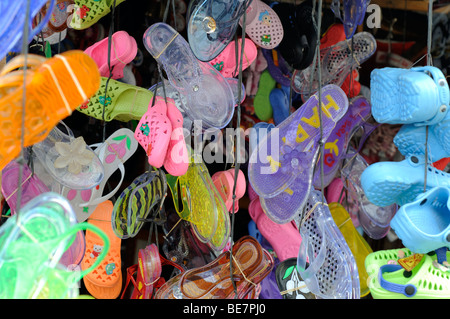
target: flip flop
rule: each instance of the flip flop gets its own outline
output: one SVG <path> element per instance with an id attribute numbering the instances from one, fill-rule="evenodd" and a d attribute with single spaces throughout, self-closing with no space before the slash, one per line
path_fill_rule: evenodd
<path id="1" fill-rule="evenodd" d="M 283 224 L 293 219 L 297 210 L 301 210 L 307 199 L 315 167 L 310 163 L 315 163 L 318 153 L 318 143 L 320 136 L 318 117 L 318 96 L 314 95 L 300 108 L 279 125 L 277 130 L 271 130 L 263 140 L 258 143 L 258 147 L 250 156 L 248 171 L 249 180 L 254 190 L 260 197 L 263 208 L 273 221 Z M 335 85 L 324 86 L 322 93 L 322 102 L 323 122 L 322 138 L 327 138 L 331 133 L 339 119 L 347 112 L 348 101 L 343 91 Z"/>
<path id="2" fill-rule="evenodd" d="M 369 165 L 363 157 L 359 153 L 356 156 L 346 161 L 341 171 L 341 181 L 347 192 L 349 198 L 354 203 L 359 223 L 362 227 L 365 233 L 371 238 L 378 240 L 384 238 L 388 233 L 390 229 L 390 222 L 398 209 L 397 205 L 393 204 L 385 207 L 382 207 L 375 205 L 368 200 L 361 185 L 361 175 L 363 172 Z"/>
<path id="3" fill-rule="evenodd" d="M 156 168 L 160 168 L 164 163 L 171 137 L 172 131 L 172 126 L 171 122 L 167 116 L 167 106 L 163 97 L 156 96 L 154 105 L 149 105 L 148 110 L 140 120 L 134 132 L 134 137 L 145 151 L 150 165 Z"/>
<path id="4" fill-rule="evenodd" d="M 279 49 L 274 49 L 270 50 L 264 49 L 260 49 L 266 61 L 267 69 L 272 77 L 273 77 L 275 81 L 283 87 L 290 87 L 291 83 L 292 72 L 290 67 L 284 59 L 279 52 Z"/>
<path id="5" fill-rule="evenodd" d="M 99 204 L 88 219 L 88 223 L 97 227 L 105 233 L 110 243 L 109 249 L 103 261 L 87 275 L 83 277 L 84 284 L 89 293 L 96 299 L 115 299 L 119 296 L 122 289 L 121 252 L 121 239 L 114 235 L 111 225 L 111 216 L 113 208 L 112 202 L 108 200 Z M 90 269 L 105 247 L 101 239 L 95 234 L 90 231 L 86 231 L 86 251 L 83 259 L 81 265 L 82 270 Z"/>
<path id="6" fill-rule="evenodd" d="M 136 40 L 125 31 L 116 31 L 111 38 L 111 42 L 110 63 L 108 63 L 108 55 L 109 37 L 107 37 L 84 50 L 84 52 L 90 56 L 96 63 L 99 69 L 100 75 L 103 77 L 109 77 L 110 73 L 109 67 L 112 67 L 112 79 L 120 79 L 124 77 L 124 67 L 130 63 L 137 56 L 137 45 Z"/>
<path id="7" fill-rule="evenodd" d="M 317 32 L 312 20 L 312 15 L 313 7 L 311 1 L 305 1 L 298 5 L 295 5 L 291 3 L 275 3 L 272 7 L 282 22 L 284 32 L 284 36 L 278 47 L 278 49 L 281 55 L 291 67 L 297 70 L 301 70 L 307 68 L 313 61 L 315 50 L 315 45 L 317 41 Z"/>
<path id="8" fill-rule="evenodd" d="M 422 194 L 418 195 L 415 200 L 400 207 L 398 211 L 391 221 L 391 226 L 405 247 L 417 253 L 426 254 L 442 247 L 449 247 L 450 237 L 449 227 L 450 223 L 449 204 L 450 189 L 447 187 L 442 187 L 438 186 L 433 188 Z"/>
<path id="9" fill-rule="evenodd" d="M 163 205 L 165 197 L 167 194 L 165 174 L 159 170 L 144 173 L 139 176 L 122 192 L 115 202 L 111 218 L 113 231 L 118 238 L 125 239 L 135 237 L 138 233 L 149 215 L 155 210 L 161 209 Z"/>
<path id="10" fill-rule="evenodd" d="M 351 156 L 346 153 L 350 143 L 350 142 L 356 132 L 363 128 L 364 132 L 360 144 L 362 145 L 366 138 L 376 127 L 367 123 L 367 121 L 371 116 L 371 106 L 368 100 L 361 96 L 350 99 L 347 113 L 337 122 L 335 127 L 326 141 L 324 147 L 324 167 L 323 176 L 320 169 L 316 169 L 314 175 L 313 184 L 317 189 L 321 189 L 323 177 L 323 187 L 327 187 L 336 176 L 342 166 L 343 158 Z"/>
<path id="11" fill-rule="evenodd" d="M 120 188 L 125 176 L 125 170 L 124 163 L 136 152 L 138 145 L 137 141 L 134 139 L 132 130 L 123 128 L 116 131 L 106 139 L 104 143 L 90 146 L 97 146 L 94 152 L 98 156 L 104 167 L 104 177 L 98 186 L 88 190 L 76 190 L 63 187 L 61 192 L 64 197 L 68 199 L 76 213 L 78 222 L 84 222 L 93 212 L 98 205 L 114 196 Z M 117 169 L 121 174 L 121 179 L 115 188 L 107 194 L 103 195 L 104 188 L 110 177 L 114 174 Z"/>
<path id="12" fill-rule="evenodd" d="M 427 66 L 423 67 L 416 67 L 408 69 L 393 68 L 389 68 L 376 69 L 371 72 L 370 80 L 372 111 L 373 117 L 378 123 L 399 124 L 433 125 L 442 121 L 448 112 L 449 106 L 450 90 L 445 77 L 440 69 L 432 66 Z"/>
<path id="13" fill-rule="evenodd" d="M 284 299 L 316 299 L 315 295 L 311 292 L 305 283 L 302 279 L 297 269 L 297 258 L 290 258 L 285 260 L 278 265 L 276 269 L 276 281 L 280 292 Z"/>
<path id="14" fill-rule="evenodd" d="M 43 141 L 34 145 L 32 149 L 39 161 L 41 161 L 42 165 L 53 178 L 59 183 L 69 188 L 79 190 L 92 188 L 99 184 L 104 176 L 104 170 L 101 161 L 91 148 L 87 146 L 82 136 L 75 138 L 71 129 L 61 122 L 66 128 L 67 134 L 63 132 L 56 126 Z"/>
<path id="15" fill-rule="evenodd" d="M 279 125 L 282 122 L 289 117 L 290 113 L 289 100 L 289 93 L 290 87 L 281 87 L 283 89 L 275 88 L 270 92 L 269 99 L 273 112 L 273 118 L 275 125 Z"/>
<path id="16" fill-rule="evenodd" d="M 264 212 L 259 199 L 254 199 L 249 205 L 248 210 L 251 218 L 256 224 L 259 231 L 265 239 L 267 239 L 274 250 L 278 259 L 282 262 L 287 259 L 297 257 L 300 247 L 302 239 L 296 226 L 291 222 L 284 224 L 278 224 L 269 219 Z"/>
<path id="17" fill-rule="evenodd" d="M 187 12 L 187 33 L 188 41 L 193 53 L 197 59 L 204 62 L 211 61 L 224 51 L 230 42 L 232 41 L 238 26 L 239 20 L 252 0 L 238 1 L 239 2 L 227 1 L 219 3 L 211 0 L 203 1 L 195 0 L 190 2 Z"/>
<path id="18" fill-rule="evenodd" d="M 374 251 L 367 242 L 356 229 L 352 222 L 349 214 L 345 208 L 340 204 L 335 202 L 333 203 L 329 203 L 329 210 L 334 221 L 340 231 L 352 253 L 358 269 L 360 288 L 360 296 L 363 297 L 367 296 L 370 292 L 368 285 L 369 278 L 364 266 L 365 258 Z"/>
<path id="19" fill-rule="evenodd" d="M 222 75 L 213 67 L 208 63 L 198 61 L 192 52 L 189 45 L 180 34 L 167 24 L 161 23 L 155 23 L 147 29 L 144 35 L 144 44 L 147 50 L 164 69 L 172 86 L 180 92 L 185 97 L 186 101 L 187 112 L 191 113 L 190 117 L 202 121 L 203 128 L 216 128 L 220 129 L 226 126 L 230 121 L 233 115 L 235 102 L 232 91 L 228 83 Z"/>
<path id="20" fill-rule="evenodd" d="M 221 171 L 217 172 L 211 176 L 212 181 L 219 192 L 221 197 L 224 202 L 228 212 L 232 212 L 236 213 L 239 209 L 239 200 L 244 196 L 246 189 L 246 181 L 244 173 L 240 170 L 239 170 L 236 187 L 236 196 L 235 201 L 234 210 L 232 210 L 233 206 L 233 202 L 232 195 L 233 197 L 234 177 L 234 170 L 233 168 L 226 171 Z"/>
<path id="21" fill-rule="evenodd" d="M 371 57 L 376 52 L 376 40 L 369 32 L 359 32 L 354 36 L 350 43 L 348 40 L 342 41 L 330 47 L 320 50 L 322 80 L 323 84 L 334 84 L 340 87 L 351 72 Z M 318 90 L 318 84 L 317 77 L 311 78 L 311 73 L 317 74 L 317 65 L 311 65 L 303 70 L 297 70 L 293 72 L 292 81 L 292 87 L 294 91 L 302 95 L 303 101 L 306 101 L 312 94 Z"/>
<path id="22" fill-rule="evenodd" d="M 397 162 L 379 162 L 372 164 L 365 169 L 361 175 L 361 185 L 368 200 L 378 206 L 383 207 L 394 204 L 401 206 L 414 201 L 421 192 L 437 186 L 441 186 L 450 187 L 450 174 L 439 170 L 430 165 L 425 166 L 425 160 L 424 156 L 408 156 L 403 161 Z M 426 184 L 425 181 L 425 171 L 426 173 Z"/>
<path id="23" fill-rule="evenodd" d="M 269 121 L 272 117 L 273 113 L 273 109 L 270 100 L 270 94 L 272 90 L 276 87 L 276 82 L 271 76 L 268 70 L 262 71 L 261 77 L 259 81 L 258 89 L 253 102 L 255 114 L 260 120 L 265 122 Z"/>
<path id="24" fill-rule="evenodd" d="M 236 46 L 235 41 L 231 41 L 220 54 L 209 62 L 212 66 L 218 70 L 225 78 L 232 78 L 237 76 L 239 71 L 240 59 L 242 47 L 242 38 L 239 38 L 238 41 L 237 56 L 236 60 Z M 246 38 L 244 44 L 244 49 L 242 65 L 242 72 L 246 69 L 256 60 L 257 54 L 257 48 L 255 44 L 250 39 Z"/>
<path id="25" fill-rule="evenodd" d="M 11 215 L 15 215 L 18 202 L 17 196 L 20 167 L 16 161 L 12 161 L 3 168 L 1 176 L 1 188 L 2 194 L 11 210 Z M 49 191 L 48 187 L 43 183 L 39 177 L 32 172 L 28 165 L 23 164 L 21 187 L 21 196 L 20 207 L 24 207 L 24 205 L 34 198 Z"/>
<path id="26" fill-rule="evenodd" d="M 140 120 L 147 110 L 149 105 L 152 101 L 153 95 L 152 91 L 136 86 L 110 79 L 108 83 L 108 91 L 105 99 L 105 91 L 107 80 L 105 77 L 101 77 L 100 86 L 96 92 L 89 100 L 82 104 L 80 103 L 77 108 L 77 111 L 99 120 L 104 120 L 107 122 L 114 120 L 125 122 L 133 120 Z M 104 117 L 103 114 L 103 109 L 105 109 Z"/>
<path id="27" fill-rule="evenodd" d="M 137 289 L 134 290 L 132 294 L 131 299 L 152 299 L 153 295 L 154 287 L 154 283 L 161 277 L 162 269 L 162 265 L 160 256 L 158 248 L 155 244 L 147 245 L 144 249 L 140 249 L 138 253 L 138 268 L 136 284 L 137 284 Z"/>
<path id="28" fill-rule="evenodd" d="M 343 2 L 344 7 L 341 15 L 340 2 L 335 0 L 332 3 L 331 8 L 337 19 L 341 20 L 343 24 L 345 32 L 346 38 L 351 39 L 357 30 L 357 27 L 363 23 L 367 8 L 371 0 L 347 0 Z"/>
<path id="29" fill-rule="evenodd" d="M 81 51 L 74 50 L 65 52 L 48 59 L 35 55 L 28 55 L 28 68 L 26 81 L 21 70 L 12 71 L 24 66 L 24 56 L 18 56 L 9 61 L 0 72 L 0 90 L 2 97 L 0 101 L 0 107 L 2 114 L 2 128 L 0 131 L 1 143 L 0 170 L 14 158 L 19 155 L 22 145 L 19 138 L 23 133 L 24 137 L 23 146 L 26 147 L 43 141 L 59 121 L 70 115 L 75 108 L 95 93 L 99 86 L 99 77 L 97 67 L 92 59 Z M 20 123 L 16 119 L 21 117 L 23 94 L 23 84 L 24 80 L 26 83 L 25 130 L 21 135 Z"/>
<path id="30" fill-rule="evenodd" d="M 126 0 L 107 0 L 103 1 L 91 0 L 74 0 L 74 12 L 70 23 L 70 27 L 77 30 L 81 30 L 86 29 L 98 22 L 101 18 L 105 16 L 111 12 L 111 8 L 114 4 L 117 6 Z"/>
<path id="31" fill-rule="evenodd" d="M 360 283 L 357 265 L 353 255 L 342 234 L 339 230 L 332 217 L 330 211 L 326 202 L 321 200 L 322 196 L 319 191 L 311 190 L 310 196 L 303 212 L 300 216 L 299 229 L 302 240 L 297 259 L 297 270 L 311 292 L 319 298 L 326 299 L 360 299 Z"/>
<path id="32" fill-rule="evenodd" d="M 271 7 L 259 0 L 253 0 L 247 5 L 245 28 L 246 33 L 255 44 L 266 49 L 272 49 L 278 46 L 282 41 L 284 34 L 283 27 L 279 17 Z M 243 22 L 243 18 L 242 16 L 239 23 L 242 28 Z"/>

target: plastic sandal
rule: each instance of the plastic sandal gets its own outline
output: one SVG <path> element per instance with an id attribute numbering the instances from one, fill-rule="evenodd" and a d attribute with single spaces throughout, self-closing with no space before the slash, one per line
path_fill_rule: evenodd
<path id="1" fill-rule="evenodd" d="M 279 17 L 271 7 L 259 0 L 253 0 L 247 5 L 246 18 L 246 24 L 245 29 L 246 33 L 255 44 L 266 49 L 272 49 L 278 46 L 282 41 L 284 34 L 283 27 Z M 242 28 L 243 19 L 241 16 L 239 23 Z"/>
<path id="2" fill-rule="evenodd" d="M 328 48 L 321 50 L 320 54 L 321 64 L 322 80 L 324 84 L 334 84 L 341 87 L 345 80 L 352 71 L 354 69 L 370 58 L 376 52 L 376 40 L 369 32 L 359 32 L 354 36 L 350 43 L 348 40 L 342 41 Z M 317 65 L 310 65 L 307 69 L 294 71 L 292 78 L 292 87 L 294 91 L 302 95 L 302 98 L 305 102 L 309 96 L 318 90 L 318 85 L 317 76 L 314 76 L 314 79 L 311 78 L 312 73 L 317 74 Z"/>
<path id="3" fill-rule="evenodd" d="M 264 49 L 260 49 L 266 61 L 268 71 L 278 84 L 282 86 L 290 87 L 292 73 L 291 68 L 283 58 L 280 53 L 278 49 L 268 50 Z"/>
<path id="4" fill-rule="evenodd" d="M 114 120 L 125 122 L 132 120 L 137 120 L 139 121 L 147 110 L 149 105 L 152 101 L 153 95 L 152 91 L 136 86 L 110 79 L 108 83 L 108 91 L 105 99 L 105 91 L 107 80 L 108 79 L 101 76 L 100 87 L 92 97 L 86 102 L 78 105 L 77 111 L 99 120 L 104 120 L 107 122 Z M 103 113 L 103 109 L 105 109 L 104 116 Z"/>
<path id="5" fill-rule="evenodd" d="M 103 1 L 89 0 L 74 0 L 75 4 L 74 8 L 74 12 L 70 23 L 70 27 L 77 30 L 81 30 L 86 29 L 95 24 L 103 17 L 110 13 L 111 8 L 114 4 L 117 6 L 126 0 L 107 0 Z"/>
<path id="6" fill-rule="evenodd" d="M 163 205 L 167 193 L 166 186 L 166 179 L 165 174 L 160 170 L 155 171 L 146 172 L 137 177 L 120 195 L 115 202 L 111 219 L 113 231 L 118 238 L 125 239 L 135 237 L 138 233 L 149 215 L 155 210 L 160 210 Z"/>
<path id="7" fill-rule="evenodd" d="M 86 288 L 92 296 L 98 299 L 114 299 L 118 297 L 122 289 L 121 253 L 121 239 L 114 235 L 111 225 L 111 216 L 113 208 L 112 202 L 108 200 L 101 203 L 97 206 L 92 214 L 88 219 L 88 223 L 96 226 L 106 234 L 110 243 L 110 247 L 104 260 L 86 276 L 82 278 Z M 97 235 L 87 230 L 86 235 L 86 251 L 81 266 L 82 270 L 93 267 L 91 265 L 95 262 L 104 248 L 101 241 Z"/>
<path id="8" fill-rule="evenodd" d="M 225 171 L 221 171 L 217 172 L 211 176 L 211 178 L 220 195 L 224 202 L 228 212 L 232 212 L 236 213 L 239 209 L 239 200 L 245 195 L 246 187 L 246 181 L 244 173 L 239 169 L 238 175 L 235 196 L 236 194 L 234 210 L 233 207 L 233 193 L 235 170 L 234 168 Z"/>
<path id="9" fill-rule="evenodd" d="M 299 225 L 300 233 L 302 240 L 297 259 L 297 269 L 299 273 L 312 293 L 318 298 L 323 299 L 360 299 L 360 284 L 357 266 L 355 259 L 342 234 L 339 230 L 332 217 L 326 201 L 321 200 L 322 194 L 315 190 L 311 190 L 309 198 L 302 215 L 300 215 Z"/>
<path id="10" fill-rule="evenodd" d="M 270 101 L 270 94 L 272 90 L 276 87 L 276 81 L 273 79 L 268 70 L 262 72 L 259 83 L 257 92 L 254 98 L 253 102 L 255 114 L 260 120 L 265 122 L 271 119 L 273 114 L 273 110 Z"/>
<path id="11" fill-rule="evenodd" d="M 69 8 L 69 6 L 73 6 L 73 0 L 69 0 L 65 1 L 57 1 L 51 13 L 51 16 L 47 24 L 38 34 L 33 37 L 37 41 L 42 38 L 51 45 L 56 44 L 64 40 L 67 34 L 67 20 L 72 11 Z M 37 26 L 42 19 L 46 16 L 47 12 L 47 5 L 44 5 L 40 11 L 40 13 L 34 17 L 33 22 L 33 27 Z"/>
<path id="12" fill-rule="evenodd" d="M 368 200 L 378 206 L 384 207 L 393 204 L 401 206 L 414 201 L 420 193 L 424 192 L 425 180 L 425 171 L 426 173 L 426 189 L 428 190 L 434 187 L 439 186 L 450 187 L 450 174 L 446 173 L 435 168 L 430 163 L 426 169 L 424 156 L 408 156 L 405 160 L 398 162 L 381 162 L 375 163 L 366 168 L 361 175 L 361 185 Z"/>
<path id="13" fill-rule="evenodd" d="M 50 0 L 47 14 L 43 16 L 39 24 L 33 27 L 32 21 L 40 12 L 43 7 L 47 4 L 48 0 L 38 0 L 30 2 L 30 17 L 26 16 L 27 5 L 28 7 L 27 1 L 21 0 L 23 1 L 18 1 L 14 4 L 10 1 L 4 1 L 4 7 L 0 8 L 2 13 L 5 17 L 0 22 L 2 29 L 0 36 L 3 44 L 0 50 L 0 59 L 2 59 L 10 52 L 18 53 L 22 51 L 23 39 L 23 27 L 26 22 L 28 25 L 28 36 L 27 43 L 30 43 L 34 37 L 45 27 L 49 20 L 54 7 L 56 0 Z"/>
<path id="14" fill-rule="evenodd" d="M 24 147 L 43 141 L 59 121 L 70 115 L 75 108 L 86 100 L 98 90 L 100 80 L 97 67 L 92 59 L 81 51 L 68 51 L 49 59 L 29 54 L 27 64 L 30 68 L 27 74 L 27 79 L 23 79 L 23 70 L 11 71 L 24 66 L 24 56 L 19 56 L 14 58 L 7 63 L 0 72 L 0 92 L 2 97 L 0 103 L 2 128 L 0 132 L 1 143 L 0 148 L 0 170 L 20 153 L 21 146 L 20 135 L 21 125 L 17 118 L 21 118 L 23 91 L 23 82 L 26 81 L 26 89 L 25 118 Z"/>
<path id="15" fill-rule="evenodd" d="M 354 200 L 353 198 L 348 195 L 349 191 L 345 188 L 342 179 L 339 177 L 337 177 L 324 189 L 325 193 L 326 202 L 331 203 L 335 202 L 340 204 L 345 205 L 347 211 L 350 215 L 353 225 L 357 228 L 361 226 L 358 218 L 359 210 L 359 203 Z"/>
<path id="16" fill-rule="evenodd" d="M 417 126 L 413 124 L 404 124 L 395 136 L 393 141 L 399 152 L 404 156 L 421 155 L 425 155 L 425 145 L 428 145 L 427 155 L 430 161 L 436 162 L 444 158 L 450 157 L 449 149 L 445 144 L 443 139 L 438 139 L 433 129 L 434 126 L 428 126 L 428 139 L 427 136 L 427 126 Z"/>
<path id="17" fill-rule="evenodd" d="M 120 79 L 124 77 L 124 67 L 132 61 L 137 56 L 137 45 L 136 40 L 125 31 L 116 31 L 111 38 L 111 48 L 110 57 L 111 55 L 110 65 L 112 69 L 112 79 Z M 109 77 L 110 73 L 108 62 L 108 47 L 109 37 L 107 37 L 102 40 L 87 48 L 84 52 L 90 56 L 96 63 L 99 69 L 100 75 L 103 77 Z"/>
<path id="18" fill-rule="evenodd" d="M 240 64 L 240 59 L 242 47 L 242 38 L 238 38 L 237 60 L 236 57 L 236 46 L 235 41 L 231 41 L 220 54 L 209 62 L 212 66 L 216 68 L 225 78 L 232 78 L 237 76 L 239 71 Z M 257 54 L 257 47 L 250 39 L 246 38 L 244 44 L 244 53 L 242 64 L 242 72 L 246 69 L 256 60 Z"/>
<path id="19" fill-rule="evenodd" d="M 301 70 L 307 68 L 313 61 L 317 39 L 317 32 L 312 20 L 312 13 L 313 7 L 311 1 L 304 1 L 299 5 L 295 5 L 291 3 L 275 3 L 272 7 L 280 19 L 283 25 L 284 34 L 283 38 L 278 47 L 279 52 L 289 65 L 290 65 L 296 70 Z"/>
<path id="20" fill-rule="evenodd" d="M 167 116 L 171 123 L 172 131 L 163 165 L 168 173 L 173 176 L 180 176 L 185 174 L 189 166 L 189 159 L 183 128 L 183 116 L 177 107 L 174 100 L 170 98 L 167 98 Z"/>
<path id="21" fill-rule="evenodd" d="M 304 184 L 309 184 L 312 178 L 314 166 L 309 165 L 315 162 L 318 152 L 318 141 L 320 137 L 319 122 L 318 99 L 317 94 L 312 97 L 287 119 L 277 126 L 277 130 L 271 130 L 264 140 L 259 141 L 257 148 L 253 151 L 250 157 L 248 171 L 249 180 L 254 190 L 260 197 L 271 198 L 285 191 L 299 175 L 304 180 L 297 186 L 302 188 Z M 323 133 L 322 138 L 326 139 L 331 133 L 339 119 L 347 112 L 348 100 L 343 91 L 335 85 L 329 85 L 324 87 L 322 91 Z M 306 185 L 305 192 L 310 188 Z"/>
<path id="22" fill-rule="evenodd" d="M 276 281 L 280 292 L 284 299 L 316 299 L 315 295 L 311 292 L 305 283 L 302 279 L 297 269 L 297 258 L 289 258 L 280 263 L 276 268 Z"/>
<path id="23" fill-rule="evenodd" d="M 340 0 L 332 0 L 331 8 L 337 18 L 341 20 L 343 24 L 345 31 L 346 38 L 348 39 L 352 38 L 356 31 L 358 26 L 362 24 L 364 20 L 363 20 L 366 14 L 367 7 L 371 0 L 344 0 L 343 3 L 344 7 L 343 11 L 343 15 L 341 17 L 340 4 Z"/>
<path id="24" fill-rule="evenodd" d="M 2 194 L 11 210 L 12 215 L 16 214 L 17 203 L 17 197 L 20 165 L 14 161 L 10 161 L 1 172 L 1 188 Z M 44 193 L 49 192 L 48 188 L 30 169 L 26 164 L 23 164 L 22 180 L 21 185 L 21 198 L 20 207 L 22 207 L 32 199 Z"/>
<path id="25" fill-rule="evenodd" d="M 365 264 L 370 280 L 369 286 L 373 299 L 446 299 L 450 298 L 449 290 L 450 274 L 435 266 L 435 258 L 428 255 L 414 254 L 406 248 L 374 252 L 367 257 Z M 400 264 L 401 260 L 406 260 L 411 266 L 406 269 Z M 400 252 L 402 257 L 399 256 Z"/>
<path id="26" fill-rule="evenodd" d="M 1 298 L 5 299 L 52 298 L 75 298 L 79 295 L 76 283 L 92 269 L 75 273 L 69 270 L 60 263 L 63 256 L 80 231 L 88 230 L 96 234 L 106 247 L 104 253 L 99 256 L 97 262 L 92 265 L 96 266 L 104 259 L 109 247 L 108 237 L 95 226 L 77 223 L 74 212 L 68 202 L 58 194 L 49 192 L 36 197 L 25 205 L 20 212 L 20 225 L 17 215 L 10 217 L 0 228 L 0 258 L 2 262 L 0 268 L 1 278 L 8 278 L 8 282 L 2 281 Z M 27 259 L 27 263 L 22 263 L 23 259 Z"/>
<path id="27" fill-rule="evenodd" d="M 64 133 L 56 126 L 43 141 L 34 145 L 32 149 L 39 161 L 41 161 L 42 165 L 53 178 L 60 184 L 70 188 L 79 190 L 92 188 L 99 184 L 104 176 L 104 170 L 103 165 L 98 157 L 91 148 L 87 146 L 82 136 L 75 138 L 72 131 L 66 126 L 68 134 Z"/>
<path id="28" fill-rule="evenodd" d="M 364 231 L 369 237 L 377 240 L 385 237 L 390 229 L 390 222 L 398 210 L 397 204 L 393 204 L 385 207 L 376 206 L 367 199 L 361 184 L 361 175 L 369 165 L 363 157 L 358 153 L 355 157 L 346 161 L 341 171 L 341 181 L 347 192 L 348 196 L 355 204 L 355 209 L 358 217 L 359 225 L 361 225 Z"/>
<path id="29" fill-rule="evenodd" d="M 363 297 L 367 296 L 370 292 L 368 285 L 368 275 L 364 266 L 365 258 L 374 251 L 367 242 L 356 229 L 351 221 L 350 216 L 346 209 L 339 203 L 329 203 L 329 210 L 334 221 L 340 231 L 351 251 L 355 260 L 357 266 L 360 284 L 360 296 Z"/>
<path id="30" fill-rule="evenodd" d="M 442 247 L 449 247 L 450 238 L 449 227 L 450 223 L 449 204 L 450 189 L 447 187 L 438 187 L 433 188 L 422 194 L 418 195 L 415 201 L 408 203 L 401 207 L 391 221 L 391 226 L 397 235 L 401 240 L 404 246 L 414 252 L 423 254 L 431 252 Z"/>
<path id="31" fill-rule="evenodd" d="M 181 93 L 186 98 L 186 112 L 191 113 L 190 117 L 202 121 L 203 128 L 209 128 L 209 127 L 221 129 L 229 123 L 233 115 L 235 102 L 233 93 L 228 83 L 222 75 L 213 67 L 208 63 L 198 61 L 193 54 L 188 44 L 181 35 L 167 24 L 161 23 L 155 23 L 146 30 L 143 37 L 145 46 L 148 51 L 164 69 L 171 85 Z"/>
<path id="32" fill-rule="evenodd" d="M 302 239 L 296 226 L 291 222 L 281 225 L 274 222 L 267 217 L 262 208 L 259 199 L 255 199 L 250 202 L 248 209 L 250 216 L 256 224 L 259 231 L 265 239 L 267 239 L 274 250 L 278 259 L 282 262 L 287 259 L 297 257 Z"/>
<path id="33" fill-rule="evenodd" d="M 271 129 L 275 128 L 275 125 L 271 123 L 262 122 L 258 122 L 250 129 L 249 140 L 249 154 L 252 154 L 255 149 L 256 151 L 259 142 L 265 139 L 267 135 L 270 131 Z"/>
<path id="34" fill-rule="evenodd" d="M 261 287 L 252 290 L 258 293 L 258 289 L 260 289 L 259 295 L 247 299 L 283 299 L 280 293 L 276 280 L 276 270 L 281 261 L 274 257 L 274 266 L 272 270 L 269 275 L 262 280 L 259 285 Z"/>
<path id="35" fill-rule="evenodd" d="M 275 125 L 278 125 L 287 118 L 288 118 L 290 114 L 289 93 L 290 88 L 283 86 L 282 89 L 275 88 L 270 92 L 269 99 L 273 112 L 273 118 Z"/>
<path id="36" fill-rule="evenodd" d="M 232 41 L 238 26 L 239 20 L 252 0 L 238 1 L 238 2 L 227 0 L 220 3 L 210 0 L 204 1 L 196 0 L 189 3 L 187 15 L 187 31 L 188 41 L 193 53 L 197 59 L 204 62 L 211 61 L 224 51 L 230 42 Z"/>
<path id="37" fill-rule="evenodd" d="M 445 77 L 440 69 L 430 66 L 424 67 L 416 67 L 408 69 L 390 68 L 375 69 L 371 73 L 370 85 L 371 91 L 372 112 L 375 120 L 380 123 L 400 124 L 432 125 L 441 122 L 448 112 L 450 95 L 449 87 Z"/>
<path id="38" fill-rule="evenodd" d="M 236 284 L 238 294 L 235 295 L 230 276 L 230 250 L 221 254 L 212 262 L 202 267 L 191 269 L 170 279 L 156 292 L 155 299 L 231 299 L 236 298 L 241 299 L 247 294 L 272 271 L 274 262 L 270 254 L 251 236 L 244 236 L 233 245 L 233 278 Z"/>
<path id="39" fill-rule="evenodd" d="M 164 163 L 172 132 L 172 126 L 171 122 L 167 116 L 167 106 L 163 97 L 156 96 L 154 105 L 149 104 L 148 110 L 140 120 L 135 130 L 134 136 L 146 153 L 150 165 L 156 168 L 160 168 Z"/>
<path id="40" fill-rule="evenodd" d="M 363 126 L 371 116 L 371 106 L 365 97 L 360 96 L 350 100 L 347 113 L 337 122 L 335 127 L 326 141 L 324 147 L 324 162 L 323 187 L 328 186 L 337 174 L 341 167 L 342 161 L 347 156 L 347 150 L 354 134 L 362 128 L 364 129 L 364 136 L 361 141 L 365 141 L 368 135 L 373 131 L 374 127 Z M 322 183 L 321 169 L 316 169 L 313 180 L 313 184 L 317 189 L 321 189 Z"/>
<path id="41" fill-rule="evenodd" d="M 98 205 L 115 195 L 121 186 L 125 176 L 125 169 L 124 164 L 136 151 L 139 143 L 134 139 L 133 132 L 125 127 L 116 131 L 107 138 L 104 143 L 90 146 L 96 146 L 95 153 L 99 158 L 103 165 L 104 169 L 104 177 L 99 185 L 89 190 L 76 190 L 65 187 L 63 187 L 61 192 L 64 197 L 68 199 L 76 213 L 78 222 L 84 222 L 93 212 Z M 103 195 L 104 188 L 109 179 L 117 170 L 121 172 L 121 178 L 116 187 L 107 194 Z"/>

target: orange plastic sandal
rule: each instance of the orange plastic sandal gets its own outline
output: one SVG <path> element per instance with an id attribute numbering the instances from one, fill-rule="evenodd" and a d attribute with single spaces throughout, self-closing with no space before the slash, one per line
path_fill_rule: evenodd
<path id="1" fill-rule="evenodd" d="M 50 131 L 56 126 L 59 121 L 69 116 L 76 107 L 83 103 L 98 90 L 100 83 L 100 77 L 97 65 L 90 57 L 81 51 L 73 50 L 56 55 L 49 59 L 36 55 L 30 54 L 27 58 L 27 68 L 26 76 L 24 80 L 24 70 L 15 70 L 25 66 L 25 57 L 21 55 L 14 58 L 6 64 L 0 73 L 0 169 L 4 168 L 12 159 L 19 155 L 21 148 L 21 135 L 24 135 L 24 147 L 30 146 L 45 139 Z M 24 132 L 21 132 L 22 117 L 23 89 L 25 81 L 25 101 Z"/>
<path id="2" fill-rule="evenodd" d="M 106 233 L 110 241 L 110 248 L 102 263 L 90 273 L 83 277 L 84 285 L 91 295 L 97 299 L 116 299 L 120 294 L 122 287 L 121 256 L 121 239 L 114 234 L 111 223 L 111 217 L 113 209 L 113 203 L 108 200 L 98 205 L 92 214 L 88 219 L 88 223 L 96 226 Z M 82 270 L 89 268 L 101 252 L 103 248 L 103 241 L 95 234 L 87 230 L 86 233 L 86 252 L 81 264 Z"/>

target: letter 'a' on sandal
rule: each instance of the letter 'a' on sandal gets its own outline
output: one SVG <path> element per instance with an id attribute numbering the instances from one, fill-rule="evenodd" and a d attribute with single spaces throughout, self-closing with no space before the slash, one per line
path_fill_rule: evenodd
<path id="1" fill-rule="evenodd" d="M 87 55 L 81 51 L 71 50 L 47 59 L 37 55 L 28 55 L 27 62 L 28 68 L 26 78 L 23 77 L 24 70 L 15 70 L 24 66 L 24 56 L 18 56 L 9 61 L 0 72 L 0 155 L 0 168 L 4 167 L 14 158 L 19 155 L 22 146 L 20 135 L 24 135 L 24 147 L 30 146 L 44 140 L 57 123 L 71 114 L 76 107 L 84 102 L 98 90 L 100 83 L 100 76 L 95 62 Z M 26 86 L 25 115 L 24 132 L 21 132 L 21 121 L 16 120 L 22 118 L 23 98 L 23 89 L 24 81 Z"/>
<path id="2" fill-rule="evenodd" d="M 143 37 L 144 45 L 149 52 L 164 69 L 171 85 L 185 97 L 187 112 L 191 113 L 191 118 L 201 121 L 203 128 L 216 128 L 220 129 L 226 126 L 230 121 L 234 113 L 235 99 L 231 88 L 226 79 L 212 66 L 208 63 L 197 60 L 185 39 L 170 26 L 164 23 L 155 23 L 146 30 Z"/>

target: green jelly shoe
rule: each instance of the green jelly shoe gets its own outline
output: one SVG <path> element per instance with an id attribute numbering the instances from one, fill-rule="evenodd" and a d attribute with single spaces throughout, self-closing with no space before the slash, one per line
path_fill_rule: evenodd
<path id="1" fill-rule="evenodd" d="M 254 106 L 255 115 L 262 121 L 267 122 L 272 118 L 273 114 L 273 109 L 270 102 L 270 93 L 276 86 L 276 81 L 273 79 L 268 70 L 264 70 L 261 75 L 258 86 L 258 89 L 253 102 Z"/>

